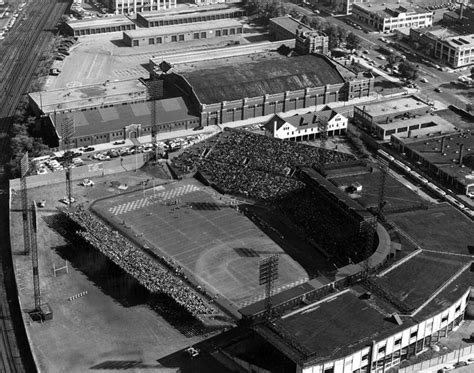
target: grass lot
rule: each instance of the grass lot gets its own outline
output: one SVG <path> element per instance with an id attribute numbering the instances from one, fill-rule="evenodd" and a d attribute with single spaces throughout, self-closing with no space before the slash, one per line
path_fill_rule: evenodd
<path id="1" fill-rule="evenodd" d="M 391 215 L 390 220 L 397 224 L 401 229 L 407 233 L 424 249 L 442 252 L 448 252 L 466 255 L 474 255 L 474 223 L 467 217 L 450 205 L 443 203 L 427 210 L 421 210 Z"/>
<path id="2" fill-rule="evenodd" d="M 356 182 L 359 182 L 362 186 L 362 192 L 352 195 L 363 207 L 376 207 L 378 203 L 378 191 L 381 181 L 381 172 L 374 172 L 361 175 L 333 178 L 332 182 L 336 182 L 336 185 L 342 188 L 347 187 Z M 386 201 L 385 210 L 388 214 L 392 210 L 404 209 L 413 206 L 422 204 L 424 201 L 421 197 L 403 185 L 390 175 L 387 175 L 385 187 L 385 196 L 384 200 Z"/>
<path id="3" fill-rule="evenodd" d="M 196 181 L 191 180 L 168 185 L 157 192 L 154 200 L 152 191 L 148 191 L 148 196 L 140 192 L 115 197 L 97 202 L 93 208 L 103 217 L 113 222 L 118 229 L 124 229 L 126 234 L 139 238 L 147 242 L 156 255 L 165 255 L 171 258 L 187 271 L 190 276 L 194 276 L 203 288 L 213 294 L 220 294 L 238 307 L 242 306 L 259 295 L 263 295 L 265 289 L 258 284 L 259 261 L 272 254 L 280 254 L 279 275 L 275 288 L 283 288 L 308 277 L 307 272 L 249 220 L 221 201 L 217 196 L 212 194 Z M 180 203 L 176 205 L 168 203 L 176 200 Z"/>

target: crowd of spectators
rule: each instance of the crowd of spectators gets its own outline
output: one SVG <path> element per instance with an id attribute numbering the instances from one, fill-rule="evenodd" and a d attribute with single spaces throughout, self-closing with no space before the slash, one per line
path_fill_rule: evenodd
<path id="1" fill-rule="evenodd" d="M 133 277 L 144 287 L 153 293 L 165 293 L 194 316 L 217 313 L 216 309 L 207 304 L 199 294 L 195 291 L 182 279 L 176 276 L 182 274 L 179 269 L 174 270 L 175 275 L 155 261 L 123 236 L 96 218 L 87 210 L 80 206 L 74 209 L 65 211 L 66 215 L 81 228 L 76 233 Z M 167 267 L 171 266 L 173 262 L 167 261 Z"/>
<path id="2" fill-rule="evenodd" d="M 353 155 L 319 148 L 299 143 L 280 140 L 246 131 L 229 129 L 219 134 L 198 146 L 189 148 L 179 156 L 173 160 L 173 166 L 177 173 L 186 173 L 197 168 L 211 183 L 215 184 L 225 192 L 242 195 L 256 199 L 267 200 L 296 191 L 302 188 L 304 184 L 290 176 L 292 170 L 299 166 L 311 167 L 320 163 L 324 159 L 325 165 L 338 163 L 354 159 Z"/>
<path id="3" fill-rule="evenodd" d="M 304 231 L 306 236 L 313 240 L 320 246 L 324 248 L 330 257 L 332 262 L 338 267 L 344 266 L 351 263 L 356 263 L 363 259 L 365 254 L 365 240 L 359 231 L 359 222 L 355 219 L 350 219 L 341 207 L 336 207 L 334 203 L 313 188 L 307 187 L 276 202 L 276 206 L 280 209 L 281 213 L 287 216 L 300 228 Z"/>

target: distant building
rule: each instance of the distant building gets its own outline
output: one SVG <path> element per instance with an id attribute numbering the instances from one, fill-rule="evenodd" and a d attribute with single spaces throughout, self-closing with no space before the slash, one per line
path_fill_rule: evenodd
<path id="1" fill-rule="evenodd" d="M 147 27 L 157 27 L 191 23 L 211 21 L 233 18 L 238 18 L 243 16 L 246 14 L 245 10 L 238 7 L 233 7 L 226 5 L 218 5 L 220 6 L 205 7 L 178 9 L 174 11 L 147 13 L 141 13 L 137 14 L 137 22 L 140 26 Z"/>
<path id="2" fill-rule="evenodd" d="M 431 11 L 419 10 L 418 8 L 414 8 L 409 4 L 392 3 L 392 4 L 355 3 L 353 7 L 352 13 L 355 18 L 382 32 L 391 32 L 399 28 L 407 27 L 412 28 L 419 28 L 432 26 L 433 20 L 433 14 Z"/>
<path id="3" fill-rule="evenodd" d="M 354 106 L 354 120 L 355 124 L 363 128 L 367 131 L 381 139 L 394 133 L 403 132 L 397 128 L 397 125 L 387 131 L 379 125 L 389 126 L 391 123 L 409 119 L 427 114 L 431 112 L 431 107 L 419 99 L 414 96 L 410 96 L 388 101 L 371 103 Z M 407 126 L 400 125 L 402 128 Z M 405 128 L 405 132 L 409 129 Z"/>
<path id="4" fill-rule="evenodd" d="M 391 135 L 396 136 L 399 138 L 419 138 L 427 135 L 451 132 L 454 130 L 454 126 L 455 125 L 436 115 L 427 114 L 423 115 L 414 115 L 409 118 L 404 116 L 385 123 L 374 123 L 372 127 L 374 136 L 381 140 L 385 140 L 386 141 L 391 140 Z"/>
<path id="5" fill-rule="evenodd" d="M 117 14 L 128 14 L 149 11 L 165 10 L 166 9 L 176 8 L 177 4 L 177 0 L 151 0 L 147 1 L 141 0 L 109 0 L 109 8 Z"/>
<path id="6" fill-rule="evenodd" d="M 73 21 L 69 21 L 64 24 L 65 33 L 74 36 L 92 35 L 97 34 L 113 32 L 133 30 L 136 29 L 136 24 L 128 18 L 123 15 L 115 15 L 117 16 L 99 19 L 88 19 Z"/>
<path id="7" fill-rule="evenodd" d="M 241 23 L 234 19 L 221 20 L 206 22 L 199 22 L 191 24 L 181 24 L 143 29 L 143 28 L 123 33 L 123 42 L 128 46 L 135 47 L 147 45 L 161 44 L 173 42 L 180 42 L 203 39 L 241 35 L 243 32 L 243 27 Z"/>
<path id="8" fill-rule="evenodd" d="M 335 5 L 335 10 L 341 13 L 348 14 L 346 15 L 352 14 L 353 4 L 357 3 L 361 3 L 368 2 L 371 0 L 336 0 L 332 3 Z"/>
<path id="9" fill-rule="evenodd" d="M 313 32 L 314 30 L 310 27 L 299 21 L 290 16 L 283 16 L 270 19 L 269 26 L 269 32 L 270 40 L 276 41 L 280 40 L 284 40 L 293 39 L 296 37 L 296 32 Z"/>
<path id="10" fill-rule="evenodd" d="M 417 162 L 421 167 L 431 171 L 446 186 L 464 194 L 474 193 L 474 134 L 469 132 L 453 132 L 446 134 L 441 134 L 427 138 L 417 139 L 412 137 L 408 138 L 404 138 L 396 136 L 392 136 L 392 142 L 395 149 L 404 154 L 413 162 Z"/>
<path id="11" fill-rule="evenodd" d="M 321 32 L 317 31 L 309 31 L 297 30 L 296 33 L 295 51 L 300 55 L 316 53 L 323 54 L 327 54 L 329 50 L 329 39 L 327 35 Z"/>
<path id="12" fill-rule="evenodd" d="M 474 34 L 469 34 L 471 35 L 455 36 L 442 39 L 438 38 L 436 41 L 434 52 L 434 56 L 442 61 L 442 62 L 447 64 L 454 68 L 458 68 L 468 66 L 474 64 Z"/>
<path id="13" fill-rule="evenodd" d="M 272 117 L 269 121 L 264 124 L 265 133 L 267 136 L 294 141 L 305 141 L 314 140 L 320 132 L 319 129 L 322 123 L 326 126 L 328 136 L 339 135 L 346 132 L 348 120 L 347 118 L 331 109 L 321 111 L 292 116 L 283 118 L 277 114 Z"/>
<path id="14" fill-rule="evenodd" d="M 443 13 L 443 23 L 448 26 L 455 29 L 459 32 L 465 34 L 474 34 L 474 7 L 467 7 L 461 4 L 459 8 L 453 11 Z"/>

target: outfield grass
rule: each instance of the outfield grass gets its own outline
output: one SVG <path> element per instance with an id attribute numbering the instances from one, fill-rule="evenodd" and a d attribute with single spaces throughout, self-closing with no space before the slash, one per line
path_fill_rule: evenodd
<path id="1" fill-rule="evenodd" d="M 408 234 L 424 249 L 442 252 L 447 252 L 468 255 L 474 255 L 474 224 L 470 219 L 453 207 L 445 202 L 427 210 L 421 210 L 391 215 L 390 218 L 399 227 Z"/>

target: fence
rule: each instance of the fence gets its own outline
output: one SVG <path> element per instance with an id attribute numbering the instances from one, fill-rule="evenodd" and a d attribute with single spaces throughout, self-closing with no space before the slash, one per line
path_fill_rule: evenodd
<path id="1" fill-rule="evenodd" d="M 429 368 L 444 364 L 450 362 L 456 362 L 464 357 L 469 355 L 474 354 L 474 346 L 471 345 L 462 349 L 455 350 L 447 354 L 439 356 L 435 358 L 418 363 L 398 370 L 398 373 L 414 373 L 429 369 Z"/>
<path id="2" fill-rule="evenodd" d="M 137 154 L 109 160 L 104 162 L 92 163 L 74 168 L 72 171 L 72 180 L 76 181 L 81 179 L 107 175 L 127 171 L 133 171 L 143 166 L 145 162 L 145 158 L 144 154 Z M 58 171 L 45 174 L 28 176 L 27 179 L 27 184 L 28 188 L 32 188 L 47 185 L 51 185 L 66 181 L 65 180 L 65 171 Z M 20 179 L 12 179 L 10 182 L 10 188 L 17 190 L 20 190 Z"/>

